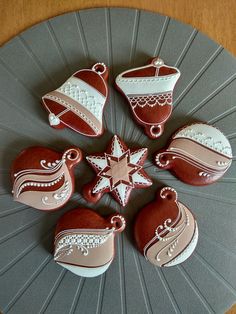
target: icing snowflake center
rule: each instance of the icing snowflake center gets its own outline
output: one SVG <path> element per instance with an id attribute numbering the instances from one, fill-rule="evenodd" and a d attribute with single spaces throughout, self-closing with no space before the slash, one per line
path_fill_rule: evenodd
<path id="1" fill-rule="evenodd" d="M 147 152 L 146 148 L 130 151 L 122 141 L 115 135 L 112 140 L 111 145 L 106 152 L 95 156 L 89 156 L 86 158 L 96 171 L 98 178 L 92 189 L 92 193 L 111 192 L 122 206 L 126 205 L 130 191 L 134 188 L 139 187 L 147 187 L 152 184 L 152 183 L 142 168 L 143 161 L 146 157 Z"/>
<path id="2" fill-rule="evenodd" d="M 112 156 L 107 157 L 107 162 L 109 165 L 107 170 L 102 172 L 100 176 L 108 177 L 111 181 L 111 188 L 113 188 L 122 182 L 128 185 L 132 185 L 132 179 L 130 175 L 134 173 L 134 171 L 137 171 L 138 169 L 136 166 L 129 163 L 129 153 L 125 153 L 125 154 L 118 159 L 119 158 L 111 157 Z"/>

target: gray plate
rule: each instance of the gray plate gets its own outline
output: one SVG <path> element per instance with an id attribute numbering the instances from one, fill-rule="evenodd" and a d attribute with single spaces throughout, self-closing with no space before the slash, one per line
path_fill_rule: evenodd
<path id="1" fill-rule="evenodd" d="M 234 151 L 236 146 L 236 80 L 236 60 L 220 46 L 191 27 L 180 23 L 167 17 L 142 11 L 123 9 L 94 9 L 63 15 L 37 25 L 16 37 L 0 49 L 0 194 L 0 307 L 4 313 L 88 313 L 140 314 L 149 313 L 222 313 L 236 301 L 236 224 L 236 177 L 236 162 L 218 183 L 204 187 L 193 187 L 182 183 L 165 171 L 158 170 L 151 164 L 151 154 L 164 145 L 172 132 L 183 124 L 200 119 L 218 127 L 228 136 Z M 122 211 L 128 219 L 127 231 L 117 239 L 117 249 L 115 261 L 107 272 L 99 278 L 85 279 L 73 275 L 55 264 L 52 257 L 53 229 L 58 218 L 65 211 L 78 205 L 87 205 L 80 195 L 81 185 L 92 178 L 93 174 L 85 162 L 78 166 L 76 172 L 76 193 L 64 209 L 54 213 L 44 213 L 14 202 L 10 193 L 9 166 L 20 150 L 31 145 L 40 144 L 61 150 L 70 144 L 77 145 L 87 152 L 102 151 L 113 133 L 117 133 L 131 146 L 141 146 L 150 148 L 150 158 L 145 167 L 155 183 L 150 189 L 133 192 L 129 205 L 123 210 L 107 195 L 94 208 L 104 215 L 116 210 Z M 180 199 L 192 209 L 198 220 L 200 235 L 198 246 L 192 257 L 180 266 L 166 269 L 158 269 L 149 264 L 135 249 L 132 234 L 132 224 L 135 213 L 154 197 L 156 189 L 166 184 L 178 189 Z M 105 125 L 108 130 L 101 139 L 90 139 L 66 129 L 60 131 L 50 128 L 45 111 L 40 104 L 40 99 L 43 94 L 59 86 L 67 77 L 80 68 L 89 67 L 96 61 L 104 61 L 110 68 L 110 99 L 105 111 Z M 133 121 L 126 101 L 112 86 L 115 75 L 129 67 L 144 65 L 149 57 L 160 55 L 166 63 L 179 67 L 182 73 L 174 94 L 174 112 L 161 139 L 157 141 L 149 140 Z"/>

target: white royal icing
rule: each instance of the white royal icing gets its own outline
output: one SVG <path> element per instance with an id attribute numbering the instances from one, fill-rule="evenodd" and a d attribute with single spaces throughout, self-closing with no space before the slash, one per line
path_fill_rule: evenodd
<path id="1" fill-rule="evenodd" d="M 79 153 L 74 149 L 68 149 L 63 155 L 61 160 L 56 160 L 53 162 L 48 162 L 45 160 L 39 161 L 41 168 L 35 169 L 24 169 L 14 174 L 13 192 L 14 199 L 18 201 L 36 208 L 43 209 L 53 209 L 64 204 L 69 198 L 71 194 L 72 190 L 72 182 L 69 170 L 66 164 L 66 160 L 72 160 L 76 159 L 79 157 Z M 57 189 L 52 189 L 56 184 L 63 181 L 63 184 Z M 37 188 L 44 188 L 45 190 L 40 192 Z M 72 158 L 72 153 L 76 155 Z"/>
<path id="2" fill-rule="evenodd" d="M 113 261 L 111 261 L 106 264 L 102 266 L 96 267 L 86 267 L 76 266 L 60 262 L 57 262 L 59 265 L 67 269 L 73 273 L 79 276 L 86 277 L 95 277 L 100 275 L 104 273 L 109 267 L 112 262 Z"/>
<path id="3" fill-rule="evenodd" d="M 87 159 L 88 162 L 100 171 L 98 175 L 100 178 L 97 183 L 94 187 L 92 192 L 97 193 L 109 188 L 110 190 L 115 192 L 122 205 L 124 205 L 126 202 L 128 187 L 133 186 L 134 188 L 134 184 L 146 185 L 150 185 L 150 180 L 145 177 L 141 175 L 140 171 L 141 167 L 139 165 L 140 162 L 147 150 L 146 148 L 139 149 L 131 154 L 129 150 L 125 151 L 125 149 L 119 140 L 117 136 L 114 136 L 112 143 L 112 150 L 110 155 L 105 153 L 104 156 L 88 156 Z M 114 157 L 119 158 L 124 156 L 125 154 L 128 161 L 128 158 L 131 164 L 130 170 L 132 173 L 129 178 L 129 182 L 119 182 L 113 187 L 111 178 L 105 177 L 106 173 L 106 169 L 109 164 L 109 158 Z M 124 180 L 127 181 L 127 173 Z M 116 162 L 119 163 L 119 161 Z"/>
<path id="4" fill-rule="evenodd" d="M 154 65 L 148 65 L 143 67 L 135 68 L 131 69 L 122 73 L 118 75 L 116 79 L 116 83 L 123 92 L 127 95 L 133 95 L 152 94 L 163 93 L 173 91 L 175 85 L 177 81 L 180 76 L 180 71 L 175 67 L 176 73 L 164 76 L 138 77 L 122 77 L 127 73 L 137 70 L 144 69 Z"/>
<path id="5" fill-rule="evenodd" d="M 79 103 L 81 105 L 88 110 L 102 123 L 102 118 L 103 108 L 105 103 L 106 97 L 103 96 L 100 92 L 84 81 L 78 78 L 74 77 L 70 77 L 61 87 L 57 89 L 57 91 L 73 99 Z"/>
<path id="6" fill-rule="evenodd" d="M 185 249 L 182 253 L 181 253 L 175 258 L 171 261 L 167 263 L 164 265 L 165 267 L 174 266 L 183 262 L 189 258 L 194 251 L 196 247 L 198 240 L 198 227 L 196 222 L 196 224 L 195 231 L 192 239 L 188 246 Z"/>
<path id="7" fill-rule="evenodd" d="M 232 151 L 231 146 L 228 140 L 224 134 L 219 130 L 213 126 L 202 123 L 197 123 L 188 126 L 184 128 L 178 132 L 174 135 L 173 139 L 182 138 L 187 138 L 192 140 L 204 146 L 222 154 L 230 158 L 232 158 Z"/>
<path id="8" fill-rule="evenodd" d="M 160 244 L 155 259 L 162 264 L 163 262 L 163 256 L 169 256 L 170 261 L 164 264 L 164 266 L 172 266 L 181 263 L 187 259 L 191 255 L 195 248 L 197 244 L 198 238 L 198 230 L 196 221 L 194 224 L 195 225 L 192 239 L 185 249 L 179 253 L 176 257 L 172 259 L 172 256 L 176 255 L 180 249 L 179 244 L 181 241 L 181 237 L 190 231 L 191 227 L 190 221 L 190 217 L 193 219 L 191 212 L 182 204 L 178 202 L 176 202 L 179 209 L 178 215 L 174 221 L 169 218 L 165 220 L 163 224 L 158 225 L 155 232 L 155 236 L 145 245 L 144 250 L 144 256 L 148 259 L 148 250 L 150 246 L 158 240 L 156 245 Z M 165 245 L 161 247 L 161 243 L 165 243 Z M 176 224 L 177 220 L 179 222 Z"/>

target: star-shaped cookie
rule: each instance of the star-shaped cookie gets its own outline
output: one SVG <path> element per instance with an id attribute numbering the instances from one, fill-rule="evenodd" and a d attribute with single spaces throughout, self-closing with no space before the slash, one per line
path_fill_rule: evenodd
<path id="1" fill-rule="evenodd" d="M 133 149 L 129 149 L 121 139 L 115 134 L 105 152 L 101 153 L 96 153 L 93 155 L 86 158 L 89 163 L 95 171 L 97 175 L 95 179 L 84 187 L 83 194 L 87 201 L 96 203 L 105 193 L 110 192 L 120 205 L 125 206 L 128 202 L 131 191 L 135 188 L 145 188 L 151 186 L 152 182 L 142 167 L 147 156 L 148 151 L 147 148 Z"/>

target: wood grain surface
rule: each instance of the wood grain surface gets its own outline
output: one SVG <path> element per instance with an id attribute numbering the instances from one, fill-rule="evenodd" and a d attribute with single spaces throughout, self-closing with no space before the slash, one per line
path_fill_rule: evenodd
<path id="1" fill-rule="evenodd" d="M 115 7 L 124 7 L 137 8 L 152 11 L 166 15 L 191 25 L 207 35 L 220 44 L 236 56 L 236 0 L 200 0 L 196 1 L 182 0 L 131 0 L 127 1 L 123 0 L 61 0 L 0 0 L 0 19 L 1 23 L 0 42 L 0 46 L 13 37 L 29 27 L 46 19 L 68 12 L 87 8 L 102 7 L 106 6 Z M 236 314 L 236 304 L 226 313 L 229 314 Z"/>
<path id="2" fill-rule="evenodd" d="M 185 23 L 190 24 L 213 39 L 231 52 L 236 55 L 236 0 L 200 0 L 196 1 L 182 0 L 131 0 L 127 1 L 123 0 L 70 0 L 71 1 L 63 0 L 7 0 L 0 0 L 0 18 L 1 24 L 0 41 L 0 45 L 7 41 L 23 30 L 41 21 L 66 12 L 87 8 L 108 6 L 129 7 L 154 11 L 177 19 Z"/>

